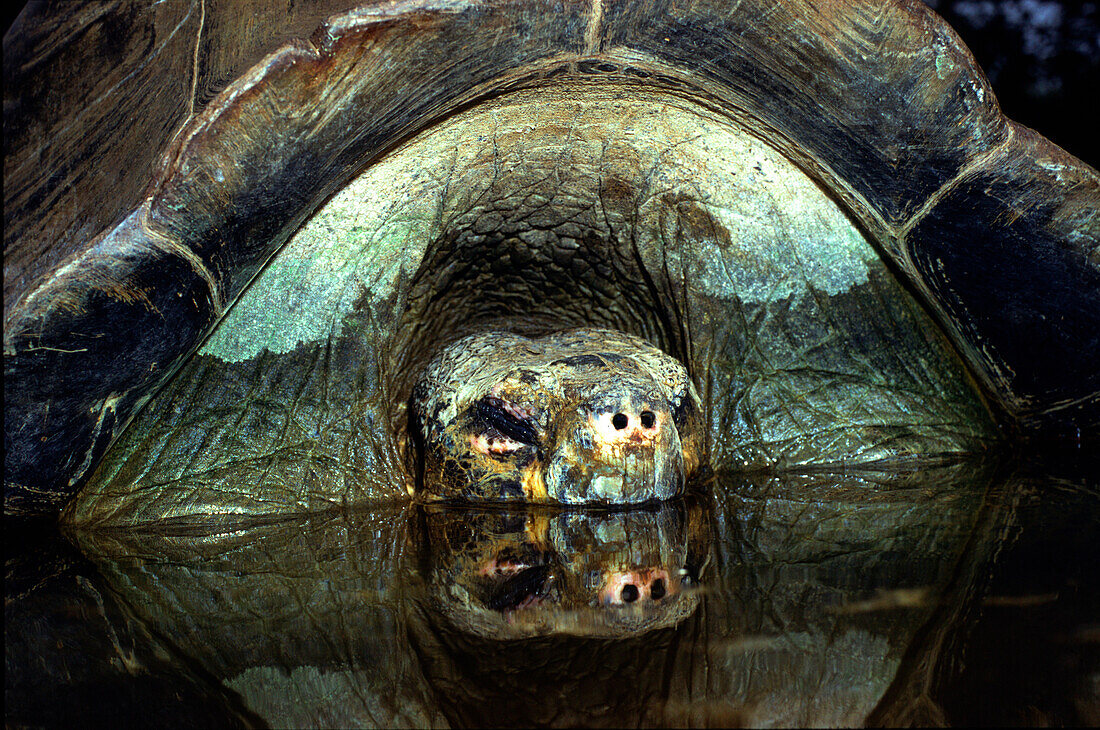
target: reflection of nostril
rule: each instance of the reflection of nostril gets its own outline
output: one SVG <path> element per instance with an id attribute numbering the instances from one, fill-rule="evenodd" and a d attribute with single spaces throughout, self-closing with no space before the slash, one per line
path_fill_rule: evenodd
<path id="1" fill-rule="evenodd" d="M 637 587 L 631 584 L 627 584 L 621 591 L 621 597 L 624 602 L 631 603 L 635 601 L 639 596 L 639 592 Z"/>
<path id="2" fill-rule="evenodd" d="M 652 599 L 657 600 L 661 599 L 666 593 L 664 581 L 662 579 L 658 579 L 653 582 L 650 591 Z"/>
<path id="3" fill-rule="evenodd" d="M 655 423 L 655 416 L 652 412 L 648 411 L 643 411 L 640 416 L 641 422 L 644 428 L 652 428 Z"/>
<path id="4" fill-rule="evenodd" d="M 628 424 L 628 418 L 625 414 L 621 413 L 616 413 L 612 419 L 612 424 L 617 430 L 621 430 L 625 428 Z"/>

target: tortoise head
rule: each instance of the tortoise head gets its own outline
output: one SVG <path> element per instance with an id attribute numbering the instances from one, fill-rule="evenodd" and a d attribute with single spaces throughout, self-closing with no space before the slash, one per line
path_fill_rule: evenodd
<path id="1" fill-rule="evenodd" d="M 699 467 L 702 439 L 699 398 L 682 364 L 639 338 L 618 332 L 585 328 L 533 339 L 502 332 L 488 332 L 464 338 L 443 349 L 428 366 L 413 392 L 413 430 L 420 435 L 420 494 L 427 499 L 528 501 L 570 504 L 633 504 L 670 498 L 682 493 L 686 481 Z"/>

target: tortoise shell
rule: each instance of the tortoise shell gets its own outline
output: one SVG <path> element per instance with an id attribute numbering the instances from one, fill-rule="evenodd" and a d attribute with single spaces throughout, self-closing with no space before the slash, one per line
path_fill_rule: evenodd
<path id="1" fill-rule="evenodd" d="M 243 32 L 234 18 L 238 10 L 185 6 L 88 10 L 5 46 L 6 64 L 22 89 L 43 80 L 5 123 L 5 507 L 8 513 L 54 512 L 83 488 L 136 413 L 173 378 L 230 312 L 254 279 L 310 217 L 358 175 L 449 119 L 503 99 L 594 84 L 631 96 L 660 95 L 733 121 L 808 177 L 838 206 L 951 341 L 1003 429 L 1035 439 L 1093 439 L 1100 423 L 1100 178 L 1094 169 L 1002 115 L 983 75 L 951 29 L 917 0 L 882 3 L 594 3 L 401 2 L 344 9 L 342 3 L 318 3 Z M 375 409 L 376 420 L 356 428 L 389 431 L 379 441 L 397 447 L 392 428 L 399 396 Z M 398 276 L 368 297 L 373 303 L 408 294 L 413 283 Z M 368 350 L 354 356 L 399 372 L 395 351 Z M 74 59 L 104 58 L 112 70 L 73 76 Z M 309 508 L 315 502 L 290 498 L 273 509 Z M 292 39 L 337 9 L 306 41 Z M 679 354 L 688 346 L 674 337 L 660 344 Z M 379 456 L 395 474 L 402 469 L 399 456 Z M 173 418 L 167 400 L 157 418 Z M 279 45 L 249 69 L 256 54 Z M 214 95 L 224 78 L 238 78 Z"/>

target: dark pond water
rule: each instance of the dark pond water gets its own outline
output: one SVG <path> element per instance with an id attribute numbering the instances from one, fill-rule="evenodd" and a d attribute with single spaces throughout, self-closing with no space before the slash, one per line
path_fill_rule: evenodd
<path id="1" fill-rule="evenodd" d="M 917 723 L 1100 724 L 1100 592 L 1096 575 L 1100 521 L 1100 490 L 1087 476 L 1054 476 L 985 463 L 952 465 L 915 474 L 862 473 L 717 478 L 704 499 L 633 512 L 486 511 L 385 507 L 242 526 L 176 526 L 160 532 L 62 535 L 46 523 L 5 524 L 5 712 L 7 725 L 328 726 L 573 725 L 843 725 Z"/>

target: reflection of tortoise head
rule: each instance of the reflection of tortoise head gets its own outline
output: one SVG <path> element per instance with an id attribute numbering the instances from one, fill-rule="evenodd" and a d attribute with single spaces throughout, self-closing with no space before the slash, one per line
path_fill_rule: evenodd
<path id="1" fill-rule="evenodd" d="M 708 529 L 702 509 L 673 502 L 657 509 L 622 512 L 569 512 L 533 508 L 504 511 L 453 510 L 439 506 L 424 507 L 414 519 L 415 549 L 432 612 L 440 614 L 454 630 L 487 638 L 516 638 L 554 634 L 623 637 L 677 624 L 697 608 L 700 596 L 695 589 L 705 559 Z"/>

